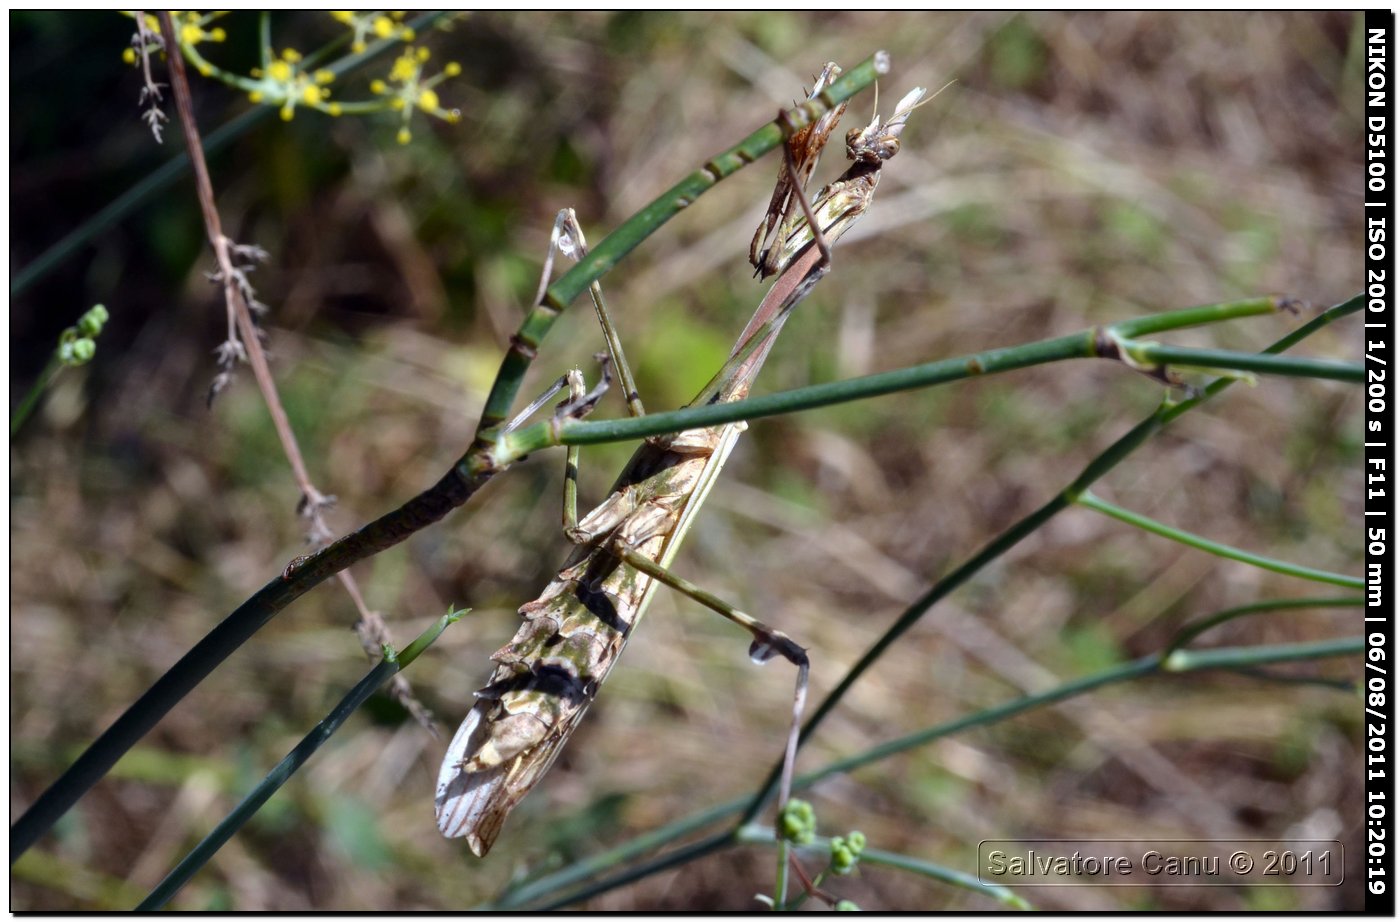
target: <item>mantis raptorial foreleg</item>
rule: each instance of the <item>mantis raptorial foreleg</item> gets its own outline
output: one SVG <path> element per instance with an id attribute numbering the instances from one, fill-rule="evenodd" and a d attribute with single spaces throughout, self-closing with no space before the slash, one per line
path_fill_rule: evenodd
<path id="1" fill-rule="evenodd" d="M 600 365 L 600 379 L 591 392 L 584 385 L 581 371 L 574 369 L 560 377 L 529 405 L 501 428 L 501 433 L 508 433 L 518 428 L 550 401 L 558 392 L 567 388 L 570 392 L 570 398 L 556 408 L 556 416 L 563 418 L 581 418 L 591 412 L 611 384 L 611 375 L 609 369 L 610 357 L 605 354 L 596 355 Z"/>
<path id="2" fill-rule="evenodd" d="M 589 288 L 589 293 L 621 386 L 630 416 L 637 417 L 645 414 L 630 367 L 623 352 L 621 342 L 613 325 L 604 301 L 600 282 L 594 279 Z M 576 261 L 588 256 L 588 247 L 575 213 L 572 208 L 565 208 L 558 213 L 552 231 L 549 249 L 543 268 L 535 303 L 542 301 L 551 275 L 554 255 L 558 252 Z"/>

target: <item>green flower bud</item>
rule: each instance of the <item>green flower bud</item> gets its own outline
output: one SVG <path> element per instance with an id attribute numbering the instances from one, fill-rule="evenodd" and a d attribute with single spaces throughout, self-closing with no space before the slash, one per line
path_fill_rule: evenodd
<path id="1" fill-rule="evenodd" d="M 815 813 L 810 803 L 792 798 L 785 806 L 779 820 L 780 835 L 786 840 L 798 845 L 806 845 L 814 839 L 816 824 Z"/>
<path id="2" fill-rule="evenodd" d="M 76 365 L 81 365 L 91 360 L 95 354 L 95 342 L 89 338 L 80 338 L 71 343 L 71 364 Z"/>
<path id="3" fill-rule="evenodd" d="M 84 336 L 93 337 L 98 335 L 109 318 L 109 314 L 105 306 L 99 304 L 84 313 L 78 322 L 77 328 Z"/>
<path id="4" fill-rule="evenodd" d="M 848 900 L 840 900 L 835 907 L 835 911 L 861 911 L 859 906 L 852 901 Z"/>

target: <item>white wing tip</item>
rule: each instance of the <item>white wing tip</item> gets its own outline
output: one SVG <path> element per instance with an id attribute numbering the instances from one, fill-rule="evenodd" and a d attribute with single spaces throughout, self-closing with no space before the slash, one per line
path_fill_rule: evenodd
<path id="1" fill-rule="evenodd" d="M 482 715 L 479 708 L 474 707 L 462 722 L 449 745 L 439 773 L 435 797 L 435 812 L 439 831 L 447 838 L 465 837 L 472 852 L 480 858 L 486 854 L 495 838 L 490 820 L 491 791 L 495 784 L 501 783 L 500 772 L 479 772 L 467 777 L 462 767 L 470 756 L 472 738 L 481 722 Z M 498 830 L 501 823 L 495 822 L 494 829 Z"/>

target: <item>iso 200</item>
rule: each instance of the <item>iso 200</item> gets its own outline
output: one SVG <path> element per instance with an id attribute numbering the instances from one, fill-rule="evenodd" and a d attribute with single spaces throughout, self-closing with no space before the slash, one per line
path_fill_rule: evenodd
<path id="1" fill-rule="evenodd" d="M 1324 876 L 1331 875 L 1332 856 L 1330 851 L 1314 852 L 1310 850 L 1299 853 L 1291 851 L 1276 851 L 1270 850 L 1263 853 L 1264 865 L 1261 871 L 1262 875 L 1291 876 L 1299 874 L 1310 876 L 1317 872 Z"/>

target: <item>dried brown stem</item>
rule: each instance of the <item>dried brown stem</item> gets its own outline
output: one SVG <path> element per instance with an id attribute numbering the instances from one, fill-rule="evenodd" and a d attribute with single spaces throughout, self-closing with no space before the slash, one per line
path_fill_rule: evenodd
<path id="1" fill-rule="evenodd" d="M 228 338 L 219 351 L 230 365 L 235 355 L 248 361 L 273 422 L 278 438 L 303 497 L 297 511 L 308 520 L 308 539 L 319 550 L 334 534 L 323 518 L 323 510 L 335 501 L 314 486 L 276 387 L 245 292 L 244 270 L 234 267 L 231 240 L 224 235 L 196 121 L 183 59 L 174 38 L 176 29 L 167 10 L 158 13 L 168 52 L 171 86 L 188 149 L 207 236 L 216 256 L 228 319 Z M 380 656 L 384 645 L 392 643 L 390 632 L 382 617 L 368 607 L 349 569 L 336 573 L 359 612 L 355 630 L 369 658 Z M 438 734 L 431 714 L 413 695 L 410 685 L 402 675 L 396 675 L 390 682 L 390 692 L 430 733 Z"/>
<path id="2" fill-rule="evenodd" d="M 140 98 L 140 102 L 145 108 L 142 116 L 150 128 L 156 143 L 162 143 L 162 123 L 168 119 L 160 107 L 163 97 L 159 85 L 153 78 L 150 61 L 150 52 L 153 45 L 161 44 L 161 39 L 150 31 L 146 21 L 146 14 L 144 10 L 134 10 L 137 31 L 133 43 L 134 49 L 142 70 L 144 84 Z"/>

